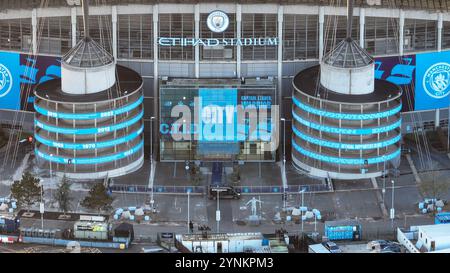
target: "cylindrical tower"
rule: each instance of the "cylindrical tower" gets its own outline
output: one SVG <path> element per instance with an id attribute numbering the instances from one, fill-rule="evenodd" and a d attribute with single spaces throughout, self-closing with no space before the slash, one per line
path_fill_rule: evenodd
<path id="1" fill-rule="evenodd" d="M 319 66 L 309 68 L 299 73 L 293 80 L 293 115 L 292 156 L 294 165 L 312 176 L 324 178 L 343 179 L 360 179 L 381 176 L 383 172 L 391 167 L 398 167 L 400 161 L 401 121 L 400 113 L 402 106 L 400 99 L 402 92 L 398 86 L 387 81 L 374 79 L 374 60 L 351 37 L 347 37 L 325 56 Z M 349 22 L 351 18 L 352 5 L 349 4 Z M 349 23 L 348 28 L 352 29 Z"/>
<path id="2" fill-rule="evenodd" d="M 122 66 L 116 66 L 114 58 L 90 37 L 85 37 L 62 58 L 61 73 L 61 79 L 52 80 L 38 85 L 35 89 L 35 138 L 36 142 L 35 151 L 39 165 L 49 168 L 58 175 L 64 174 L 73 179 L 93 179 L 120 176 L 131 172 L 141 167 L 144 161 L 143 144 L 143 80 L 137 72 Z M 85 6 L 85 17 L 87 13 L 87 6 Z"/>

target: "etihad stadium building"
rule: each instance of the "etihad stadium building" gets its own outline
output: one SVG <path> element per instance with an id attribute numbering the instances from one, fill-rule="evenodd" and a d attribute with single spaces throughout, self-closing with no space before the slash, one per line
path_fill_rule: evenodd
<path id="1" fill-rule="evenodd" d="M 48 97 L 53 79 L 61 77 L 68 53 L 83 38 L 83 10 L 78 0 L 63 0 L 45 1 L 9 0 L 0 2 L 0 73 L 5 81 L 0 82 L 0 122 L 5 129 L 18 128 L 31 132 L 35 131 L 35 113 L 39 125 L 56 125 L 56 117 L 42 117 L 42 112 L 57 115 L 67 113 L 70 108 L 73 114 L 109 113 L 139 102 L 139 107 L 113 114 L 121 115 L 121 122 L 111 120 L 111 116 L 93 117 L 82 122 L 85 129 L 91 126 L 100 128 L 132 121 L 110 135 L 101 135 L 99 140 L 95 139 L 96 131 L 90 135 L 56 137 L 57 132 L 41 133 L 45 128 L 36 129 L 36 141 L 46 145 L 40 151 L 43 158 L 58 154 L 60 147 L 51 147 L 54 139 L 59 143 L 69 144 L 73 155 L 63 154 L 62 158 L 91 158 L 95 161 L 67 165 L 67 161 L 56 162 L 53 168 L 62 171 L 104 174 L 113 163 L 117 176 L 135 170 L 142 162 L 130 164 L 129 158 L 150 158 L 150 150 L 156 160 L 168 162 L 192 162 L 197 160 L 257 162 L 271 162 L 286 158 L 291 161 L 291 137 L 296 129 L 304 138 L 309 136 L 293 125 L 293 110 L 302 113 L 298 107 L 302 94 L 298 92 L 298 72 L 316 67 L 325 55 L 346 38 L 346 1 L 283 0 L 279 1 L 190 1 L 114 0 L 90 1 L 89 36 L 108 53 L 117 65 L 118 77 L 125 90 L 118 96 L 109 96 L 107 101 L 87 96 L 79 100 L 64 98 L 57 102 Z M 380 112 L 401 108 L 397 118 L 402 120 L 392 138 L 397 139 L 401 134 L 447 126 L 450 85 L 450 1 L 409 1 L 355 0 L 352 37 L 357 45 L 373 57 L 374 78 L 401 88 L 386 96 L 380 102 Z M 285 124 L 285 130 L 280 130 L 280 145 L 276 151 L 266 150 L 263 138 L 250 141 L 240 140 L 231 150 L 225 143 L 208 143 L 200 141 L 174 141 L 161 130 L 174 121 L 169 117 L 170 107 L 177 105 L 191 105 L 194 97 L 209 97 L 213 92 L 216 97 L 215 105 L 224 100 L 230 104 L 279 105 L 279 117 Z M 85 144 L 122 140 L 128 144 L 110 143 L 113 150 L 106 148 L 97 149 Z M 359 101 L 347 101 L 343 96 L 334 112 L 351 107 Z M 129 143 L 126 137 L 140 132 L 143 123 L 143 134 Z M 80 123 L 67 122 L 64 127 L 71 127 Z M 142 110 L 142 121 L 132 119 L 140 116 Z M 134 78 L 133 83 L 127 82 L 128 77 Z M 396 99 L 394 104 L 388 105 L 388 101 Z M 113 159 L 112 155 L 123 155 Z M 139 150 L 142 140 L 143 150 Z"/>

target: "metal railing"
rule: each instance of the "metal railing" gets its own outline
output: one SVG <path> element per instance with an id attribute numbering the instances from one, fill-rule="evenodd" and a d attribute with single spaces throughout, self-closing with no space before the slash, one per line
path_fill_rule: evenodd
<path id="1" fill-rule="evenodd" d="M 188 191 L 192 194 L 207 194 L 207 186 L 177 186 L 155 185 L 153 189 L 154 190 L 153 194 L 186 194 Z M 236 186 L 235 189 L 240 191 L 243 194 L 282 194 L 284 191 L 282 186 Z M 304 189 L 305 189 L 305 192 L 331 192 L 332 188 L 328 185 L 322 184 L 311 184 L 309 185 L 291 185 L 287 187 L 285 192 L 292 194 L 298 193 Z M 151 193 L 153 188 L 147 186 L 131 185 L 111 185 L 110 190 L 114 192 L 127 193 Z"/>

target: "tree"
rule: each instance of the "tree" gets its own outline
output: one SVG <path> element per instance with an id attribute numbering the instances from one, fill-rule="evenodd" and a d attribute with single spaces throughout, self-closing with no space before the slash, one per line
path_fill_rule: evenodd
<path id="1" fill-rule="evenodd" d="M 103 211 L 107 212 L 111 210 L 112 208 L 111 204 L 115 200 L 112 196 L 108 194 L 106 187 L 101 182 L 93 185 L 88 194 L 83 200 L 81 203 L 82 206 L 89 209 L 97 210 L 98 212 Z"/>
<path id="2" fill-rule="evenodd" d="M 53 196 L 54 200 L 58 203 L 59 207 L 64 213 L 64 214 L 69 211 L 71 206 L 71 202 L 73 199 L 70 194 L 70 189 L 71 185 L 69 181 L 65 175 L 64 175 L 61 180 L 60 184 L 59 184 L 57 189 Z"/>
<path id="3" fill-rule="evenodd" d="M 190 177 L 192 185 L 197 186 L 199 186 L 202 180 L 202 177 L 201 172 L 199 167 L 195 165 L 194 165 L 190 167 Z"/>
<path id="4" fill-rule="evenodd" d="M 40 179 L 36 178 L 29 172 L 25 172 L 22 176 L 22 180 L 15 180 L 11 188 L 11 197 L 17 200 L 18 205 L 21 207 L 25 206 L 29 211 L 29 208 L 40 200 L 41 192 Z"/>
<path id="5" fill-rule="evenodd" d="M 233 174 L 232 172 L 231 177 L 233 184 L 237 184 L 236 185 L 240 183 L 240 178 L 241 180 L 240 174 L 240 170 L 238 165 L 233 165 Z"/>

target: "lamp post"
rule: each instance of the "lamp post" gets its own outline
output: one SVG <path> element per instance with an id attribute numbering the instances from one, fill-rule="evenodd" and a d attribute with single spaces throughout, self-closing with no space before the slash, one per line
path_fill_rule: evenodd
<path id="1" fill-rule="evenodd" d="M 191 192 L 189 188 L 187 191 L 187 219 L 188 234 L 189 232 L 190 234 L 190 192 Z"/>
<path id="2" fill-rule="evenodd" d="M 386 180 L 386 166 L 385 155 L 383 155 L 384 170 L 383 175 L 383 182 L 382 195 L 383 205 L 385 202 L 385 196 Z"/>
<path id="3" fill-rule="evenodd" d="M 43 231 L 44 227 L 44 213 L 45 211 L 43 199 L 43 179 L 40 180 L 41 192 L 41 199 L 40 206 L 41 222 L 41 228 Z"/>
<path id="4" fill-rule="evenodd" d="M 150 119 L 150 163 L 153 163 L 153 120 L 156 118 L 152 116 Z"/>
<path id="5" fill-rule="evenodd" d="M 219 205 L 220 201 L 220 192 L 222 191 L 226 191 L 226 190 L 218 186 L 216 187 L 212 187 L 211 190 L 216 192 L 217 205 L 216 214 L 216 219 L 217 225 L 216 232 L 219 233 L 219 226 L 221 218 L 220 207 Z"/>
<path id="6" fill-rule="evenodd" d="M 156 118 L 152 116 L 150 119 L 150 165 L 150 179 L 152 179 L 153 165 L 153 120 Z M 154 211 L 154 193 L 153 180 L 151 183 L 151 199 L 150 201 L 152 214 Z"/>
<path id="7" fill-rule="evenodd" d="M 304 193 L 306 189 L 304 188 L 300 191 L 301 195 L 301 221 L 302 235 L 304 231 L 304 224 L 303 215 L 304 199 Z"/>
<path id="8" fill-rule="evenodd" d="M 394 200 L 394 195 L 395 185 L 395 181 L 393 180 L 391 180 L 392 185 L 392 189 L 391 206 L 390 215 L 391 221 L 391 225 L 393 228 L 395 215 Z"/>
<path id="9" fill-rule="evenodd" d="M 219 199 L 220 195 L 220 191 L 217 191 L 217 209 L 216 213 L 217 229 L 217 233 L 219 233 L 219 227 L 221 215 L 220 214 Z"/>
<path id="10" fill-rule="evenodd" d="M 284 118 L 279 119 L 282 121 L 283 121 L 283 161 L 284 165 L 286 161 L 285 152 L 285 125 L 286 119 Z"/>
<path id="11" fill-rule="evenodd" d="M 52 158 L 50 161 L 50 194 L 51 198 L 53 197 L 52 192 L 53 179 L 52 168 Z M 53 158 L 53 154 L 50 154 L 50 157 Z"/>

